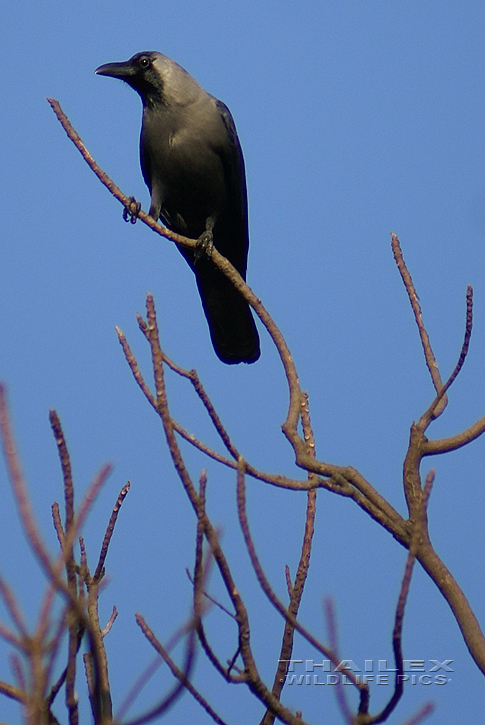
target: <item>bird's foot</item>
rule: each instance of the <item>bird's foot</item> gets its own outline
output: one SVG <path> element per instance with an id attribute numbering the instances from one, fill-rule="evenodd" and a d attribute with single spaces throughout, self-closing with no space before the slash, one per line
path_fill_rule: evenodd
<path id="1" fill-rule="evenodd" d="M 197 263 L 201 258 L 205 254 L 210 257 L 214 246 L 213 241 L 213 236 L 212 229 L 208 229 L 201 234 L 197 241 L 194 254 L 194 262 Z"/>
<path id="2" fill-rule="evenodd" d="M 141 203 L 136 201 L 136 200 L 132 195 L 128 200 L 128 204 L 124 207 L 123 214 L 123 218 L 125 222 L 129 221 L 133 224 L 135 224 L 139 213 L 141 209 Z"/>

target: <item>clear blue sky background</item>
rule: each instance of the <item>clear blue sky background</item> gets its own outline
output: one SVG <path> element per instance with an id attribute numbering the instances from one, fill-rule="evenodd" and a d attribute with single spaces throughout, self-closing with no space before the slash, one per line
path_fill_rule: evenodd
<path id="1" fill-rule="evenodd" d="M 247 459 L 260 469 L 298 475 L 280 429 L 287 407 L 285 379 L 271 342 L 262 330 L 262 358 L 253 366 L 226 367 L 214 357 L 191 271 L 174 248 L 141 225 L 123 224 L 121 209 L 91 173 L 55 119 L 44 97 L 57 98 L 97 161 L 125 191 L 149 206 L 137 159 L 141 101 L 126 85 L 92 74 L 96 66 L 154 48 L 177 60 L 233 112 L 246 159 L 251 231 L 249 282 L 285 334 L 310 400 L 319 458 L 356 467 L 404 514 L 401 472 L 410 426 L 432 400 L 432 389 L 409 306 L 390 252 L 390 230 L 397 232 L 419 293 L 429 331 L 444 378 L 453 369 L 462 342 L 467 282 L 475 288 L 475 326 L 469 360 L 452 390 L 448 410 L 430 432 L 434 438 L 455 434 L 485 414 L 484 364 L 485 356 L 485 5 L 481 2 L 277 1 L 133 2 L 73 3 L 4 3 L 1 22 L 1 190 L 3 205 L 0 300 L 0 377 L 8 387 L 17 438 L 39 523 L 54 552 L 56 543 L 50 520 L 50 503 L 61 498 L 61 476 L 46 412 L 54 407 L 61 417 L 71 451 L 79 499 L 97 469 L 107 460 L 116 467 L 84 532 L 93 566 L 111 508 L 125 480 L 132 481 L 107 562 L 109 581 L 100 608 L 106 621 L 114 603 L 121 613 L 107 641 L 115 704 L 153 655 L 134 622 L 133 612 L 140 611 L 165 642 L 189 612 L 190 586 L 183 569 L 193 564 L 194 518 L 170 464 L 159 422 L 132 379 L 113 330 L 116 323 L 124 330 L 149 380 L 149 352 L 134 320 L 149 290 L 155 295 L 165 349 L 180 365 L 197 369 L 234 440 Z M 342 655 L 363 667 L 364 659 L 392 659 L 391 636 L 395 606 L 406 552 L 350 501 L 320 493 L 312 565 L 301 613 L 302 621 L 323 638 L 322 597 L 333 596 L 338 613 Z M 483 682 L 437 589 L 417 568 L 406 616 L 404 650 L 407 659 L 452 659 L 455 672 L 446 686 L 409 686 L 392 723 L 399 723 L 430 698 L 438 706 L 429 723 L 478 722 L 484 709 Z M 430 530 L 436 548 L 463 587 L 480 620 L 485 618 L 483 547 L 485 441 L 434 461 L 438 473 L 430 505 Z M 258 666 L 269 684 L 276 666 L 282 624 L 254 583 L 235 518 L 234 476 L 189 450 L 186 458 L 194 477 L 207 465 L 209 512 L 221 530 L 239 589 L 248 601 Z M 284 564 L 295 571 L 304 516 L 305 498 L 248 481 L 249 511 L 257 548 L 275 590 L 284 598 Z M 42 577 L 23 547 L 4 468 L 0 469 L 0 570 L 14 587 L 31 622 Z M 242 687 L 228 687 L 200 657 L 194 682 L 230 725 L 257 723 L 263 710 Z M 311 722 L 339 722 L 331 688 L 288 687 L 283 701 Z M 192 432 L 221 449 L 189 387 L 169 376 L 170 398 L 175 417 Z M 231 624 L 213 610 L 206 623 L 222 659 L 233 656 Z M 211 722 L 188 695 L 165 719 L 169 723 Z M 161 670 L 131 713 L 144 709 L 172 681 Z M 0 699 L 0 721 L 19 722 L 15 704 Z M 390 687 L 372 688 L 373 713 L 388 699 Z M 295 658 L 318 659 L 307 644 L 297 639 Z M 12 680 L 2 655 L 0 679 Z M 211 591 L 222 592 L 215 573 Z M 85 705 L 81 722 L 91 721 Z"/>

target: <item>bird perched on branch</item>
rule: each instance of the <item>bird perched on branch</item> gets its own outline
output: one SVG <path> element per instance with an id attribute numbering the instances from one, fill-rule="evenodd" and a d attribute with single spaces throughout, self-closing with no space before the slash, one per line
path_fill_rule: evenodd
<path id="1" fill-rule="evenodd" d="M 249 306 L 227 277 L 215 266 L 205 251 L 211 244 L 228 259 L 245 280 L 249 240 L 246 184 L 243 155 L 231 113 L 223 103 L 209 94 L 180 65 L 158 52 L 141 52 L 124 62 L 101 65 L 94 73 L 121 79 L 137 91 L 143 103 L 143 116 L 140 143 L 141 171 L 151 194 L 150 214 L 156 221 L 160 218 L 169 229 L 184 236 L 200 240 L 202 253 L 178 246 L 180 251 L 195 274 L 197 284 L 215 352 L 225 364 L 253 363 L 260 357 L 259 338 Z"/>

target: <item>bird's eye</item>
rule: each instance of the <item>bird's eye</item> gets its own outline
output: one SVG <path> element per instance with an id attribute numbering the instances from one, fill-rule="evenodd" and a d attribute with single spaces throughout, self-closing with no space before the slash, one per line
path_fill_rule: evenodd
<path id="1" fill-rule="evenodd" d="M 139 63 L 140 67 L 144 69 L 148 68 L 150 64 L 150 59 L 145 56 L 144 56 L 139 59 Z"/>

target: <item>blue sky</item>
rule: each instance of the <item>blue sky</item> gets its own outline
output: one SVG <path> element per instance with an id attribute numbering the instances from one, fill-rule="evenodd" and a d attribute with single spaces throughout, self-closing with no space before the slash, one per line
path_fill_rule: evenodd
<path id="1" fill-rule="evenodd" d="M 148 194 L 139 169 L 138 146 L 141 106 L 137 95 L 122 83 L 93 75 L 99 64 L 126 59 L 140 50 L 158 50 L 178 61 L 233 112 L 245 155 L 250 209 L 251 243 L 248 280 L 286 336 L 310 402 L 319 458 L 358 469 L 404 515 L 401 472 L 410 426 L 432 400 L 432 389 L 409 306 L 390 249 L 390 230 L 399 234 L 443 377 L 452 371 L 462 343 L 466 284 L 475 286 L 475 325 L 469 357 L 452 391 L 447 411 L 429 432 L 435 438 L 455 434 L 485 414 L 485 142 L 485 7 L 482 2 L 253 2 L 107 2 L 8 3 L 2 11 L 1 197 L 4 202 L 0 296 L 0 379 L 7 384 L 17 438 L 36 513 L 50 547 L 55 548 L 49 505 L 61 497 L 61 479 L 47 409 L 59 412 L 71 451 L 79 499 L 100 464 L 110 460 L 116 466 L 84 531 L 91 560 L 95 561 L 111 508 L 126 479 L 132 481 L 107 562 L 109 585 L 103 593 L 102 615 L 107 619 L 114 603 L 121 612 L 108 640 L 114 700 L 118 702 L 152 655 L 134 622 L 133 612 L 140 611 L 165 642 L 188 613 L 191 589 L 183 570 L 193 564 L 194 519 L 169 460 L 159 423 L 133 381 L 116 338 L 113 325 L 122 327 L 149 380 L 149 353 L 135 322 L 148 290 L 155 296 L 164 348 L 181 366 L 196 368 L 234 440 L 248 460 L 260 469 L 296 475 L 292 455 L 280 430 L 287 404 L 283 371 L 268 336 L 262 331 L 262 357 L 254 366 L 226 367 L 215 358 L 191 272 L 173 246 L 140 225 L 123 224 L 120 208 L 91 173 L 53 116 L 45 97 L 57 98 L 96 160 L 127 194 L 132 194 L 148 209 Z M 301 619 L 323 638 L 322 597 L 335 598 L 343 656 L 357 662 L 390 658 L 393 613 L 405 560 L 404 550 L 350 501 L 320 493 L 312 564 Z M 406 659 L 453 659 L 455 672 L 447 686 L 409 686 L 392 723 L 399 723 L 428 699 L 438 707 L 427 722 L 444 724 L 475 719 L 484 706 L 483 685 L 445 602 L 421 570 L 416 570 L 405 623 L 404 649 Z M 438 472 L 430 505 L 430 531 L 435 547 L 464 589 L 481 622 L 485 617 L 482 550 L 484 440 L 432 462 Z M 207 466 L 209 513 L 220 528 L 240 588 L 248 600 L 259 668 L 270 683 L 278 655 L 281 624 L 254 582 L 236 523 L 234 476 L 188 449 L 187 462 L 194 477 Z M 257 548 L 274 589 L 284 596 L 284 565 L 296 566 L 305 505 L 304 498 L 248 481 L 248 505 Z M 36 610 L 35 590 L 43 580 L 22 544 L 3 467 L 1 471 L 0 571 L 14 587 L 30 619 Z M 195 683 L 231 725 L 260 721 L 261 709 L 242 688 L 227 688 L 200 656 Z M 169 376 L 170 402 L 178 421 L 212 445 L 218 443 L 188 386 Z M 311 722 L 337 721 L 333 692 L 288 687 L 284 701 Z M 167 723 L 210 722 L 187 695 L 166 718 Z M 211 611 L 207 624 L 221 654 L 230 658 L 225 622 Z M 161 671 L 135 709 L 143 709 L 171 680 Z M 0 721 L 17 722 L 15 705 L 0 700 Z M 372 692 L 373 713 L 385 702 L 389 689 L 376 687 Z M 308 646 L 298 639 L 295 657 L 314 658 Z M 0 679 L 12 679 L 2 653 Z M 215 574 L 212 591 L 221 593 Z"/>

